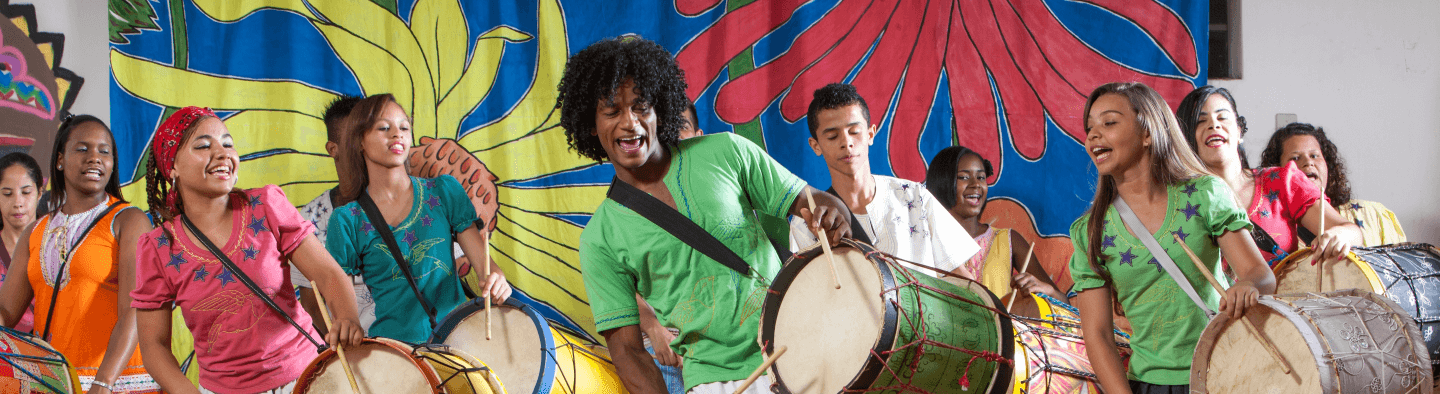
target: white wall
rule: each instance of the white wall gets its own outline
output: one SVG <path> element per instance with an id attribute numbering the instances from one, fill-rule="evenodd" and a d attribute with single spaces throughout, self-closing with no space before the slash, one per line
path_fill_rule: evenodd
<path id="1" fill-rule="evenodd" d="M 72 108 L 71 113 L 94 115 L 109 123 L 109 109 L 108 14 L 107 3 L 103 0 L 62 0 L 18 1 L 11 0 L 11 4 L 35 4 L 38 31 L 65 34 L 65 47 L 59 67 L 71 70 L 86 80 Z"/>
<path id="2" fill-rule="evenodd" d="M 1398 215 L 1410 241 L 1440 243 L 1440 148 L 1440 21 L 1440 0 L 1394 0 L 1371 2 L 1340 0 L 1241 0 L 1242 80 L 1211 80 L 1214 85 L 1228 88 L 1236 95 L 1239 113 L 1246 116 L 1251 130 L 1244 142 L 1254 164 L 1274 130 L 1276 113 L 1294 113 L 1300 121 L 1324 127 L 1347 163 L 1354 197 L 1382 202 Z"/>

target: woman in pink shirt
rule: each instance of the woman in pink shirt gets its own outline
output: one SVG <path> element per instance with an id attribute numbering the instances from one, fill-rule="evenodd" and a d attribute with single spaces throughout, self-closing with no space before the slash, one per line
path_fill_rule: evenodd
<path id="1" fill-rule="evenodd" d="M 330 343 L 357 344 L 361 338 L 353 290 L 343 272 L 313 235 L 313 225 L 301 217 L 279 188 L 273 185 L 244 190 L 234 189 L 239 161 L 231 136 L 221 120 L 208 109 L 185 107 L 167 119 L 156 133 L 146 177 L 148 199 L 159 227 L 140 238 L 136 289 L 132 292 L 133 306 L 139 310 L 140 347 L 150 354 L 170 354 L 171 303 L 178 305 L 193 336 L 200 369 L 200 389 L 192 386 L 172 357 L 145 358 L 146 367 L 168 393 L 288 393 L 305 367 L 316 356 L 319 336 L 312 328 L 311 317 L 300 308 L 287 272 L 292 261 L 307 277 L 316 280 L 336 320 L 324 339 Z M 203 242 L 208 239 L 242 272 L 231 272 Z M 239 278 L 248 275 L 264 295 L 257 295 Z"/>
<path id="2" fill-rule="evenodd" d="M 1314 204 L 1325 197 L 1323 191 L 1307 180 L 1306 175 L 1291 164 L 1281 167 L 1251 169 L 1241 144 L 1246 128 L 1244 117 L 1238 115 L 1233 97 L 1227 89 L 1205 85 L 1189 93 L 1178 106 L 1176 116 L 1191 148 L 1210 171 L 1224 180 L 1236 195 L 1237 203 L 1246 208 L 1250 220 L 1258 227 L 1252 234 L 1264 257 L 1271 267 L 1300 247 L 1296 230 L 1302 226 L 1313 233 L 1320 233 L 1320 215 L 1324 215 L 1324 232 L 1311 245 L 1322 259 L 1341 259 L 1353 245 L 1360 243 L 1361 230 L 1328 204 Z"/>

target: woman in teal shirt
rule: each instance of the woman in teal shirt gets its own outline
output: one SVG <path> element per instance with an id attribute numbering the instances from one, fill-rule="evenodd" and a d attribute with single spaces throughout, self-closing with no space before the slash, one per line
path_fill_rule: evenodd
<path id="1" fill-rule="evenodd" d="M 466 300 L 460 278 L 455 269 L 452 242 L 458 242 L 467 256 L 482 256 L 486 246 L 475 224 L 478 215 L 458 181 L 448 175 L 430 179 L 409 176 L 404 169 L 412 141 L 410 118 L 388 93 L 367 97 L 356 105 L 342 126 L 341 147 L 336 157 L 340 179 L 338 206 L 330 220 L 327 248 L 348 275 L 362 275 L 376 302 L 376 320 L 368 331 L 371 335 L 418 343 L 428 341 L 433 329 L 427 306 L 434 307 L 435 319 L 441 319 Z M 365 193 L 373 199 L 407 262 L 419 293 L 419 298 L 381 235 L 357 200 Z M 503 302 L 512 292 L 501 269 L 492 261 L 484 292 L 491 294 L 496 303 Z"/>
<path id="2" fill-rule="evenodd" d="M 1075 250 L 1070 262 L 1088 355 L 1103 388 L 1109 393 L 1188 393 L 1190 366 L 1193 350 L 1207 322 L 1206 316 L 1125 225 L 1111 205 L 1118 198 L 1124 198 L 1144 226 L 1157 240 L 1207 305 L 1234 318 L 1256 303 L 1260 294 L 1274 293 L 1274 280 L 1248 233 L 1251 224 L 1223 181 L 1209 174 L 1184 144 L 1177 122 L 1158 93 L 1140 83 L 1111 83 L 1098 88 L 1088 98 L 1083 116 L 1086 129 L 1085 145 L 1099 174 L 1096 196 L 1090 210 L 1070 227 Z M 1229 261 L 1239 278 L 1223 297 L 1211 288 L 1176 240 L 1176 236 L 1197 253 L 1206 269 L 1219 275 L 1220 255 Z M 1133 325 L 1131 369 L 1125 374 L 1112 338 L 1113 316 L 1117 304 Z"/>

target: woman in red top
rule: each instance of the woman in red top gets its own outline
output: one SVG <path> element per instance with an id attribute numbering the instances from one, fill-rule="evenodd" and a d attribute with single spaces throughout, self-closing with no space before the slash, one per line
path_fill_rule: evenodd
<path id="1" fill-rule="evenodd" d="M 1251 169 L 1242 146 L 1246 126 L 1244 117 L 1238 115 L 1233 97 L 1227 89 L 1205 85 L 1189 93 L 1179 105 L 1176 115 L 1191 148 L 1210 171 L 1223 179 L 1236 195 L 1237 203 L 1246 208 L 1250 219 L 1258 228 L 1252 234 L 1264 257 L 1272 267 L 1286 256 L 1300 247 L 1296 229 L 1303 227 L 1314 233 L 1320 233 L 1321 215 L 1325 226 L 1322 233 L 1311 245 L 1322 259 L 1340 259 L 1348 252 L 1350 247 L 1359 243 L 1362 235 L 1359 228 L 1347 220 L 1328 204 L 1314 204 L 1324 198 L 1324 193 L 1292 164 L 1282 167 Z"/>

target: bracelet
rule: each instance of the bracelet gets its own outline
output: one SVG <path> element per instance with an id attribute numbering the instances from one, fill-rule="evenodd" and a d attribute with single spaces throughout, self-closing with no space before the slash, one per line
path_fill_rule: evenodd
<path id="1" fill-rule="evenodd" d="M 112 393 L 117 392 L 112 384 L 105 383 L 97 379 L 97 380 L 91 382 L 91 386 L 98 386 L 104 388 Z"/>

